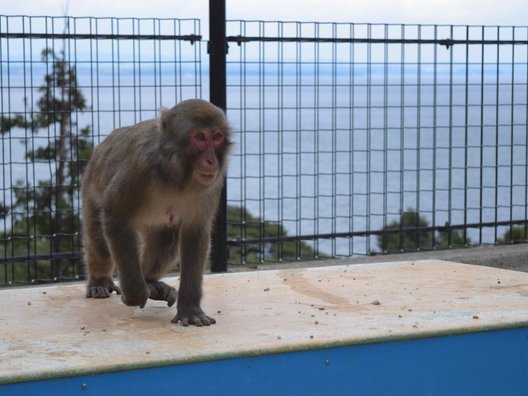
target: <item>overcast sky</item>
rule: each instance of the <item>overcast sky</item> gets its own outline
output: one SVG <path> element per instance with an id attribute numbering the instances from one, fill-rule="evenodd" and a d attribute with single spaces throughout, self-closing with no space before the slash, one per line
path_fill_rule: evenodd
<path id="1" fill-rule="evenodd" d="M 377 23 L 459 24 L 482 25 L 528 25 L 528 0 L 285 0 L 269 0 L 261 1 L 227 0 L 227 19 L 289 20 L 303 21 Z M 198 18 L 203 19 L 203 25 L 207 24 L 208 0 L 91 0 L 87 1 L 77 0 L 0 0 L 0 13 L 6 15 L 63 15 L 66 8 L 69 16 L 155 17 Z"/>

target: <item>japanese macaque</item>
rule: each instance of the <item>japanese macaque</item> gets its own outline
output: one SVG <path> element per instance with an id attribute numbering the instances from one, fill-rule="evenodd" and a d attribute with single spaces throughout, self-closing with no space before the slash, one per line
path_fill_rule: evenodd
<path id="1" fill-rule="evenodd" d="M 177 301 L 177 312 L 172 322 L 200 326 L 214 324 L 215 320 L 203 312 L 200 305 L 202 294 L 202 279 L 210 245 L 210 235 L 226 171 L 231 142 L 231 131 L 223 111 L 206 100 L 193 99 L 181 102 L 171 109 L 163 109 L 159 119 L 149 120 L 113 131 L 94 151 L 85 171 L 82 188 L 83 210 L 83 241 L 88 280 L 85 296 L 93 298 L 107 298 L 115 291 L 126 305 L 144 307 L 148 299 L 165 300 L 170 307 Z M 181 272 L 179 291 L 160 280 L 178 258 Z M 112 279 L 114 263 L 118 270 L 119 288 Z"/>

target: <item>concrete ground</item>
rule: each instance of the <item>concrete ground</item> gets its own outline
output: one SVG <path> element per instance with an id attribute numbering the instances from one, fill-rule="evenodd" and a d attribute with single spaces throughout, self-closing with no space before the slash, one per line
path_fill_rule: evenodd
<path id="1" fill-rule="evenodd" d="M 278 394 L 276 386 L 285 380 L 296 394 L 385 394 L 388 388 L 403 394 L 460 393 L 460 384 L 472 394 L 521 394 L 526 387 L 526 338 L 528 326 L 528 273 L 438 261 L 347 265 L 350 260 L 341 260 L 341 266 L 207 275 L 204 284 L 203 309 L 218 320 L 214 326 L 200 329 L 170 323 L 177 309 L 167 307 L 166 301 L 149 301 L 144 308 L 125 306 L 116 294 L 104 299 L 85 298 L 85 283 L 64 283 L 37 287 L 11 288 L 0 291 L 0 395 L 47 394 L 51 395 L 98 394 L 143 394 L 165 395 L 176 378 L 181 393 L 206 394 L 230 394 L 244 386 L 243 394 Z M 373 384 L 384 376 L 390 378 L 373 391 Z M 272 376 L 269 366 L 277 362 L 275 370 L 285 372 Z M 495 330 L 495 334 L 482 339 L 481 333 Z M 195 378 L 207 378 L 197 388 Z M 464 335 L 463 340 L 453 341 L 453 335 Z M 168 278 L 168 284 L 177 284 L 178 278 Z M 9 389 L 9 383 L 27 383 Z M 281 354 L 281 359 L 269 360 L 271 356 Z M 451 388 L 445 385 L 455 375 Z M 430 343 L 439 337 L 445 337 L 438 343 Z M 364 391 L 355 389 L 364 382 Z M 426 384 L 417 391 L 416 383 Z M 329 387 L 336 380 L 341 386 Z M 237 374 L 226 378 L 226 372 Z M 354 351 L 345 348 L 360 346 Z"/>
<path id="2" fill-rule="evenodd" d="M 311 267 L 350 264 L 378 263 L 385 262 L 406 261 L 425 260 L 434 259 L 506 269 L 525 272 L 528 272 L 528 243 L 519 244 L 492 246 L 483 246 L 460 249 L 453 249 L 433 251 L 378 255 L 348 258 L 342 259 L 331 259 L 303 262 L 295 262 L 276 264 L 266 264 L 260 265 L 256 268 L 238 267 L 230 267 L 229 270 L 235 272 L 241 270 L 256 270 Z"/>

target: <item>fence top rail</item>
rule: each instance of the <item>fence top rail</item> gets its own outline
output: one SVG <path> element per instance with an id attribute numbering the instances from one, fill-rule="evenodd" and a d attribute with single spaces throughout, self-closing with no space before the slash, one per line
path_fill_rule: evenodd
<path id="1" fill-rule="evenodd" d="M 194 34 L 185 35 L 159 34 L 99 34 L 101 33 L 91 34 L 65 33 L 14 33 L 0 32 L 0 38 L 11 39 L 65 39 L 80 40 L 84 39 L 88 40 L 93 39 L 122 40 L 162 40 L 160 41 L 171 40 L 188 41 L 192 43 L 202 40 L 202 36 Z"/>
<path id="2" fill-rule="evenodd" d="M 528 40 L 477 40 L 473 39 L 469 40 L 444 38 L 446 39 L 409 39 L 399 38 L 395 39 L 385 38 L 349 38 L 327 37 L 273 37 L 251 36 L 230 36 L 226 37 L 228 42 L 234 42 L 239 45 L 250 42 L 287 42 L 310 43 L 356 43 L 379 44 L 437 44 L 448 48 L 455 45 L 528 45 Z"/>

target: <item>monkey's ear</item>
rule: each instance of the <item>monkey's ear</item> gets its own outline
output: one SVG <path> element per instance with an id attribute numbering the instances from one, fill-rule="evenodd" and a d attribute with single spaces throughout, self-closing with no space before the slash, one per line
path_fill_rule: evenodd
<path id="1" fill-rule="evenodd" d="M 162 130 L 166 128 L 168 119 L 169 119 L 169 109 L 165 107 L 161 107 L 160 111 L 159 122 L 160 129 L 162 129 Z"/>

